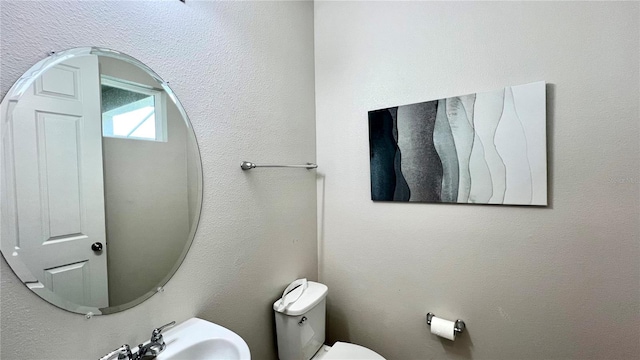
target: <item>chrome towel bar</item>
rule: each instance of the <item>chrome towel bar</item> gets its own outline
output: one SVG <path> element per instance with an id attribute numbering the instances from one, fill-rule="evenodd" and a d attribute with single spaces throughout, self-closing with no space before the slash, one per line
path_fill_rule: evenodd
<path id="1" fill-rule="evenodd" d="M 241 162 L 241 169 L 244 170 L 248 170 L 253 169 L 259 167 L 267 167 L 290 168 L 297 168 L 314 169 L 318 167 L 318 165 L 313 163 L 308 163 L 304 165 L 279 165 L 269 164 L 261 165 L 246 161 Z"/>

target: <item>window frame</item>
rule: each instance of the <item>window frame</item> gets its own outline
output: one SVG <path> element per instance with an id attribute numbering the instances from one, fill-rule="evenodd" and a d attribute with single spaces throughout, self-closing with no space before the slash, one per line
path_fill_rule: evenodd
<path id="1" fill-rule="evenodd" d="M 102 136 L 104 137 L 111 138 L 137 140 L 161 142 L 167 142 L 168 138 L 166 108 L 166 93 L 161 89 L 156 88 L 115 77 L 100 74 L 100 86 L 104 85 L 120 89 L 138 93 L 154 97 L 154 110 L 156 135 L 155 139 L 132 136 L 108 135 L 104 135 L 104 121 L 102 118 L 104 113 L 101 108 Z"/>

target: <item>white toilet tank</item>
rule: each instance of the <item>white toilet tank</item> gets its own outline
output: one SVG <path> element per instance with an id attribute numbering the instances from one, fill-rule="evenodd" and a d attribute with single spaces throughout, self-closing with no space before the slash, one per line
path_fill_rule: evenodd
<path id="1" fill-rule="evenodd" d="M 323 344 L 325 339 L 326 301 L 328 289 L 326 285 L 308 280 L 306 289 L 301 285 L 274 303 L 277 336 L 278 354 L 280 360 L 309 360 Z M 283 307 L 283 302 L 288 305 Z"/>

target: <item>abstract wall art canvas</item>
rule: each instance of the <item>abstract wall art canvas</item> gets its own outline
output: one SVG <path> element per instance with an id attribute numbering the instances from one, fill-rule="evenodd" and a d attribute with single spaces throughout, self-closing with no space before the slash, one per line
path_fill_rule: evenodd
<path id="1" fill-rule="evenodd" d="M 369 111 L 369 124 L 371 189 L 372 201 L 428 202 L 433 203 L 463 203 L 547 206 L 546 100 L 545 81 L 508 87 L 496 91 L 479 93 Z"/>

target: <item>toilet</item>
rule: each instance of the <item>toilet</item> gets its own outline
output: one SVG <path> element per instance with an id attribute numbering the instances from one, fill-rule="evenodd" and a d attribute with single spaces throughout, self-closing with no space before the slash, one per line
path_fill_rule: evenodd
<path id="1" fill-rule="evenodd" d="M 284 292 L 282 298 L 277 300 L 273 305 L 276 323 L 278 354 L 280 360 L 385 360 L 382 356 L 371 350 L 358 345 L 344 342 L 337 342 L 332 346 L 324 345 L 325 335 L 326 307 L 326 298 L 328 289 L 326 285 L 304 279 L 299 279 L 290 284 Z"/>

